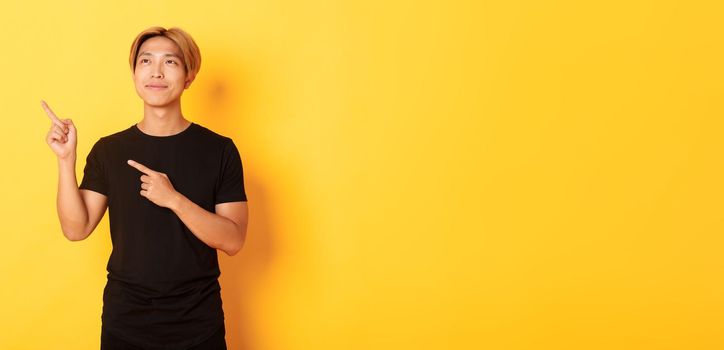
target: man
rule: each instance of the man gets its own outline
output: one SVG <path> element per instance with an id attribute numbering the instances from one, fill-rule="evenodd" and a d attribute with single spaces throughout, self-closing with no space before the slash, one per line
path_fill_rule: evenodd
<path id="1" fill-rule="evenodd" d="M 226 349 L 224 317 L 218 279 L 220 274 L 216 248 L 233 257 L 245 242 L 248 212 L 240 155 L 233 141 L 185 118 L 182 113 L 180 98 L 196 77 L 201 61 L 199 50 L 190 35 L 178 28 L 151 27 L 140 33 L 133 42 L 129 61 L 136 90 L 144 103 L 144 119 L 125 130 L 100 138 L 87 156 L 83 180 L 78 187 L 75 172 L 77 131 L 71 119 L 60 120 L 45 102 L 41 103 L 52 122 L 46 141 L 57 156 L 59 168 L 57 208 L 63 235 L 71 241 L 83 240 L 92 233 L 108 208 L 113 249 L 107 265 L 108 278 L 103 297 L 101 349 Z"/>

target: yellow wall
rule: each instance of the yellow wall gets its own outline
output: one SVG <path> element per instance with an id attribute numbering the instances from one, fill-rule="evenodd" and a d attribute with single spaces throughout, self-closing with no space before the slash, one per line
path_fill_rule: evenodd
<path id="1" fill-rule="evenodd" d="M 38 102 L 44 98 L 62 118 L 72 118 L 79 129 L 79 181 L 89 148 L 100 137 L 126 128 L 141 119 L 142 103 L 133 90 L 126 53 L 136 33 L 150 25 L 179 26 L 191 32 L 202 49 L 203 63 L 197 80 L 184 96 L 183 111 L 188 118 L 234 139 L 242 155 L 251 219 L 247 244 L 237 257 L 220 255 L 229 349 L 712 349 L 724 347 L 723 217 L 724 180 L 722 103 L 723 83 L 722 7 L 713 2 L 635 1 L 584 2 L 580 1 L 207 1 L 132 2 L 16 1 L 0 10 L 2 138 L 0 279 L 0 349 L 98 349 L 102 295 L 110 246 L 107 217 L 87 240 L 72 243 L 63 238 L 56 216 L 57 163 L 44 138 L 50 124 Z"/>

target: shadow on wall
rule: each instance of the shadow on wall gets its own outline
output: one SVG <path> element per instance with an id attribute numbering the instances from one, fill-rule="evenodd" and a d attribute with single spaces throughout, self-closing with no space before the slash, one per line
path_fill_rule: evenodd
<path id="1" fill-rule="evenodd" d="M 193 85 L 189 90 L 196 88 L 187 100 L 194 105 L 198 115 L 192 115 L 188 118 L 222 135 L 232 138 L 240 153 L 242 162 L 245 188 L 249 205 L 250 218 L 245 245 L 236 256 L 230 257 L 218 250 L 221 273 L 220 280 L 225 317 L 227 346 L 231 349 L 251 350 L 260 348 L 260 340 L 254 337 L 260 333 L 249 314 L 253 311 L 249 307 L 256 299 L 256 290 L 263 284 L 269 267 L 274 257 L 276 233 L 272 232 L 270 205 L 266 199 L 264 185 L 246 160 L 254 156 L 250 152 L 260 149 L 259 145 L 250 144 L 240 135 L 249 133 L 248 125 L 258 125 L 248 120 L 254 102 L 252 98 L 254 87 L 244 85 L 250 81 L 239 69 L 240 61 L 225 53 L 221 54 L 208 51 L 207 57 L 213 57 L 214 66 L 207 64 L 199 74 L 204 74 L 204 85 Z"/>

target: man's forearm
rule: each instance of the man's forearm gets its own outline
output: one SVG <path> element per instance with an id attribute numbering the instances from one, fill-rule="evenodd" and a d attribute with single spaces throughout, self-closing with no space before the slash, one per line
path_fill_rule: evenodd
<path id="1" fill-rule="evenodd" d="M 65 236 L 70 240 L 80 240 L 85 238 L 86 234 L 85 230 L 88 222 L 88 213 L 85 204 L 78 188 L 75 170 L 75 157 L 70 157 L 66 159 L 58 159 L 59 171 L 59 178 L 57 200 L 57 210 L 62 230 Z"/>
<path id="2" fill-rule="evenodd" d="M 179 193 L 174 203 L 170 208 L 184 223 L 192 232 L 195 236 L 208 245 L 213 248 L 222 250 L 229 255 L 235 255 L 242 247 L 244 240 L 245 230 L 233 221 L 227 218 L 208 211 L 194 203 L 186 197 Z"/>

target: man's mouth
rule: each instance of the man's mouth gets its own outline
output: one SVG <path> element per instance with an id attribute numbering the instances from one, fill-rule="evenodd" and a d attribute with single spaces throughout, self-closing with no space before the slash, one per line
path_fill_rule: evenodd
<path id="1" fill-rule="evenodd" d="M 146 85 L 147 88 L 154 89 L 163 89 L 168 87 L 164 85 L 156 85 L 150 84 L 152 85 Z"/>

